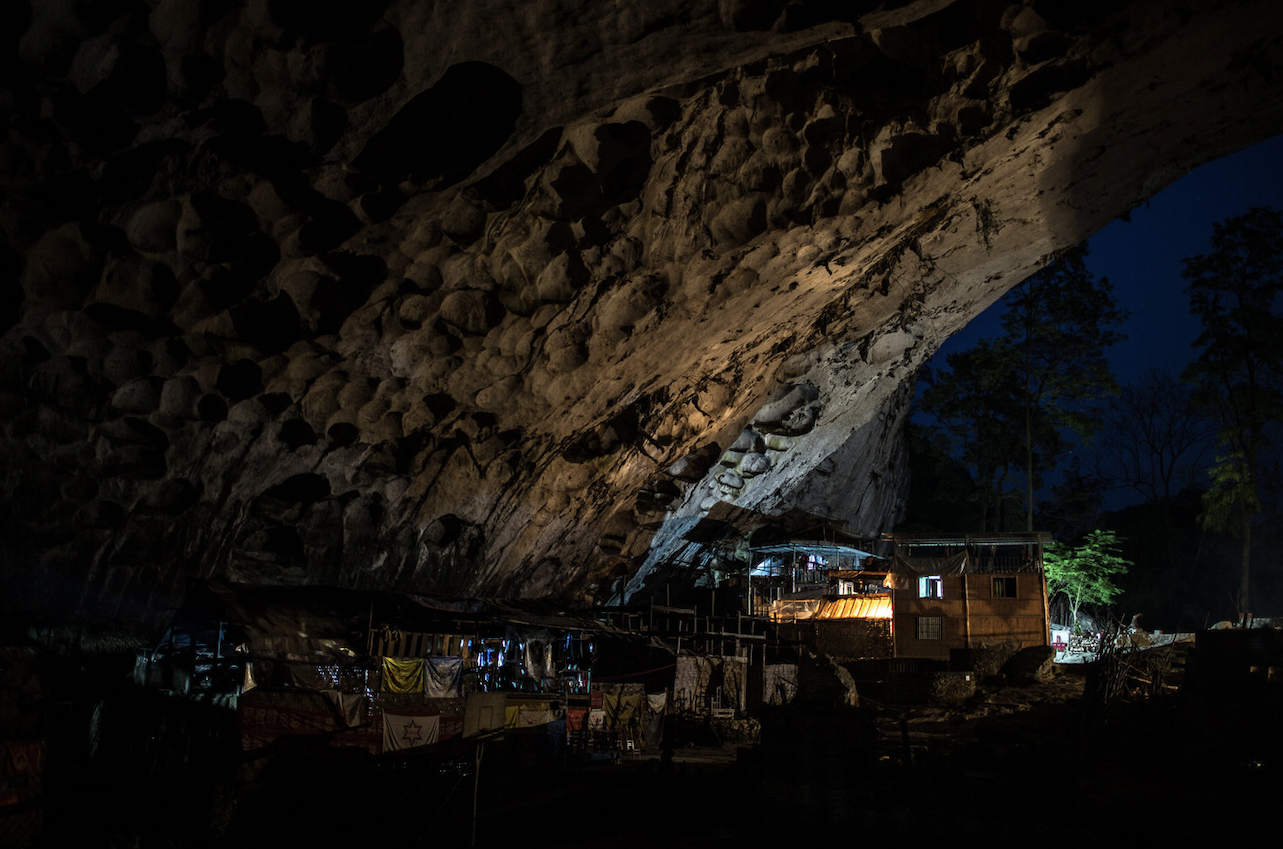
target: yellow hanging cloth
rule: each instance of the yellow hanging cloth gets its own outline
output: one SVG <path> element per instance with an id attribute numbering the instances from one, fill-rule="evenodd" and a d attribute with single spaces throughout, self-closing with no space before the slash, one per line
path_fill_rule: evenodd
<path id="1" fill-rule="evenodd" d="M 383 657 L 382 691 L 388 693 L 423 693 L 425 688 L 424 664 L 422 658 L 410 659 L 400 659 L 388 657 Z"/>

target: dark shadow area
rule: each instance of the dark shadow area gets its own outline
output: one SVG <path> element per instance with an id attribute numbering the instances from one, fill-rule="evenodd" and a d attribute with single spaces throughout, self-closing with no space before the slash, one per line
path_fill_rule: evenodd
<path id="1" fill-rule="evenodd" d="M 141 689 L 128 680 L 134 655 L 124 649 L 89 656 L 66 646 L 58 657 L 9 644 L 0 667 L 7 737 L 40 740 L 38 784 L 15 784 L 13 744 L 7 742 L 6 788 L 18 788 L 21 801 L 0 806 L 0 843 L 17 846 L 258 847 L 313 844 L 469 846 L 475 826 L 476 846 L 583 847 L 599 845 L 750 846 L 813 840 L 1027 839 L 1050 828 L 1063 839 L 1098 839 L 1103 827 L 1115 838 L 1167 839 L 1223 820 L 1226 811 L 1268 811 L 1277 785 L 1281 748 L 1273 723 L 1283 690 L 1241 663 L 1278 656 L 1276 632 L 1203 632 L 1198 641 L 1145 652 L 1108 652 L 1093 664 L 1059 667 L 1038 683 L 1021 684 L 1001 674 L 987 676 L 967 698 L 897 703 L 878 681 L 865 682 L 859 708 L 838 708 L 815 702 L 761 707 L 760 716 L 733 723 L 669 716 L 662 747 L 608 759 L 576 757 L 541 728 L 514 731 L 482 745 L 457 738 L 429 749 L 374 756 L 356 748 L 336 748 L 323 736 L 285 733 L 265 749 L 243 751 L 236 710 Z M 173 686 L 179 671 L 163 664 L 148 671 Z M 727 730 L 752 727 L 756 741 Z"/>
<path id="2" fill-rule="evenodd" d="M 418 182 L 436 180 L 436 188 L 445 188 L 462 180 L 497 152 L 510 137 L 521 112 L 522 96 L 520 84 L 501 69 L 482 62 L 466 62 L 450 67 L 433 86 L 412 98 L 365 146 L 353 163 L 356 168 L 389 181 L 408 179 Z"/>

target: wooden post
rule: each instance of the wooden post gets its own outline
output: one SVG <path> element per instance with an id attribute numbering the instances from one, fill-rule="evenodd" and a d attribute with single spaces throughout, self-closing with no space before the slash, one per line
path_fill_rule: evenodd
<path id="1" fill-rule="evenodd" d="M 472 820 L 471 846 L 477 846 L 476 838 L 478 815 L 479 776 L 484 748 L 484 741 L 479 741 L 477 745 L 475 756 L 474 785 Z"/>
<path id="2" fill-rule="evenodd" d="M 1043 539 L 1040 533 L 1036 541 L 1040 582 L 1042 594 L 1043 624 L 1043 645 L 1050 645 L 1049 628 L 1050 624 L 1049 601 L 1045 571 L 1045 565 L 1043 561 Z"/>

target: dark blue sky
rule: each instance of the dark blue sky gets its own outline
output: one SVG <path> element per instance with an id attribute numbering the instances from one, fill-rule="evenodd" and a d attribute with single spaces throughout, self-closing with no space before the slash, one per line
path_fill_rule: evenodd
<path id="1" fill-rule="evenodd" d="M 1089 239 L 1088 267 L 1095 275 L 1109 278 L 1118 300 L 1132 315 L 1122 330 L 1129 338 L 1112 349 L 1109 356 L 1119 383 L 1132 383 L 1151 367 L 1165 368 L 1176 376 L 1192 357 L 1191 345 L 1199 332 L 1198 320 L 1190 315 L 1181 274 L 1181 259 L 1208 251 L 1213 223 L 1242 213 L 1255 206 L 1271 205 L 1283 209 L 1283 135 L 1200 167 L 1132 211 L 1129 221 L 1115 220 Z M 999 332 L 998 319 L 1005 307 L 1002 299 L 943 345 L 932 364 L 941 367 L 947 353 L 971 347 L 977 339 Z"/>

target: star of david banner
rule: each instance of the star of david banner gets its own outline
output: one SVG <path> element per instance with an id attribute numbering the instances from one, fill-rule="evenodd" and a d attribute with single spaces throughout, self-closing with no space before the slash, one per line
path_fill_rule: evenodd
<path id="1" fill-rule="evenodd" d="M 383 752 L 397 751 L 429 745 L 438 742 L 440 714 L 424 715 L 398 714 L 385 712 L 383 714 Z"/>

